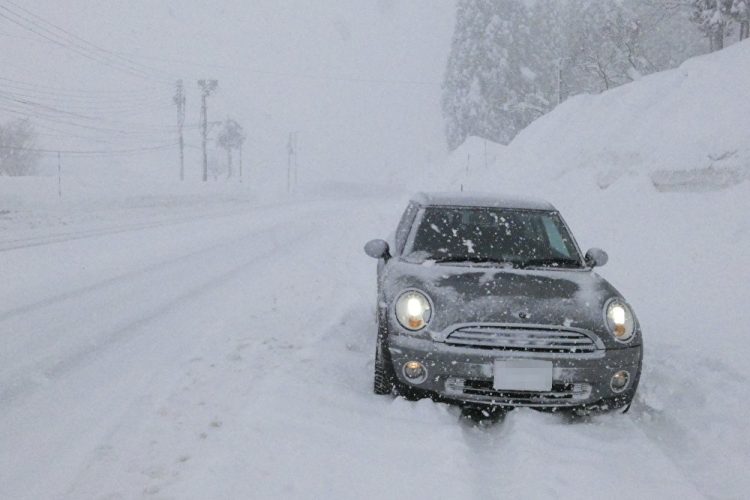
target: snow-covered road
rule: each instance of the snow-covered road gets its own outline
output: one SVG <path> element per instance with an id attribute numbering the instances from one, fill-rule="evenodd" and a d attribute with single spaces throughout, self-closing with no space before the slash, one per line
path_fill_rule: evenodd
<path id="1" fill-rule="evenodd" d="M 750 485 L 743 417 L 731 414 L 748 407 L 747 377 L 732 363 L 719 363 L 713 352 L 676 346 L 665 334 L 648 336 L 643 395 L 628 415 L 611 414 L 577 422 L 528 410 L 513 411 L 500 423 L 477 426 L 460 418 L 458 409 L 424 400 L 414 403 L 371 394 L 375 264 L 361 253 L 362 243 L 393 229 L 404 200 L 380 196 L 335 197 L 226 210 L 206 216 L 190 215 L 165 223 L 113 221 L 97 235 L 66 228 L 67 238 L 0 247 L 0 498 L 351 498 L 388 497 L 439 498 L 561 497 L 658 498 L 740 497 Z M 660 299 L 658 286 L 650 283 L 633 303 L 647 306 L 642 318 L 647 323 Z M 711 403 L 727 395 L 734 396 L 726 416 Z M 702 381 L 689 383 L 682 375 L 691 369 Z M 637 274 L 623 288 L 633 287 L 643 276 Z M 8 234 L 7 241 L 35 236 Z"/>

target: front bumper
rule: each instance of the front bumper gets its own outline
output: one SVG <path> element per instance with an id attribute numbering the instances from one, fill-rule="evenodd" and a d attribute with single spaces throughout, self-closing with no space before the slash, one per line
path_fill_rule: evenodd
<path id="1" fill-rule="evenodd" d="M 607 410 L 628 405 L 634 396 L 640 376 L 642 357 L 642 346 L 613 349 L 599 349 L 590 353 L 557 353 L 510 351 L 453 346 L 438 342 L 401 335 L 391 335 L 387 340 L 395 374 L 402 385 L 443 400 L 465 404 L 514 407 L 521 406 L 544 408 L 583 408 Z M 548 360 L 553 362 L 553 386 L 550 392 L 508 391 L 493 390 L 494 360 L 520 358 Z M 425 381 L 419 384 L 412 384 L 403 374 L 403 364 L 413 360 L 421 362 L 429 371 Z M 621 369 L 629 372 L 630 379 L 625 389 L 618 393 L 609 386 L 613 374 Z"/>

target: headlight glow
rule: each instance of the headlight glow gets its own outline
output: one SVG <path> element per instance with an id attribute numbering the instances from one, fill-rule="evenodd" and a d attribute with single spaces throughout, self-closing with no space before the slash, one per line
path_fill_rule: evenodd
<path id="1" fill-rule="evenodd" d="M 609 302 L 605 311 L 606 322 L 610 331 L 616 340 L 623 342 L 630 340 L 635 332 L 635 323 L 633 314 L 629 307 L 623 302 L 616 299 Z"/>
<path id="2" fill-rule="evenodd" d="M 430 302 L 425 294 L 416 290 L 410 290 L 403 293 L 396 301 L 395 310 L 396 317 L 399 323 L 405 328 L 412 331 L 420 330 L 425 327 L 430 320 L 432 312 Z"/>
<path id="3" fill-rule="evenodd" d="M 412 296 L 407 299 L 407 312 L 409 316 L 414 317 L 421 316 L 424 311 L 423 303 L 417 298 Z"/>

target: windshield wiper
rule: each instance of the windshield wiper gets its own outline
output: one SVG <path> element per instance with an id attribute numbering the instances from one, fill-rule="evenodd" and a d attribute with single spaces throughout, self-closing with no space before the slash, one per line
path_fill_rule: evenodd
<path id="1" fill-rule="evenodd" d="M 446 257 L 434 260 L 437 263 L 483 263 L 506 264 L 512 264 L 508 261 L 496 258 L 489 257 L 471 256 L 452 256 L 450 257 Z"/>
<path id="2" fill-rule="evenodd" d="M 580 267 L 580 263 L 577 259 L 561 258 L 545 258 L 543 259 L 533 259 L 517 262 L 515 264 L 518 268 L 539 267 L 571 268 Z"/>

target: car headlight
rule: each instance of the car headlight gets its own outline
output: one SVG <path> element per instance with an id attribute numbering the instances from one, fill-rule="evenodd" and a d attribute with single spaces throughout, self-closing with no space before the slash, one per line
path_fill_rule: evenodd
<path id="1" fill-rule="evenodd" d="M 425 294 L 416 290 L 408 290 L 400 295 L 397 300 L 395 306 L 395 314 L 398 321 L 404 328 L 413 331 L 421 330 L 429 323 L 432 313 L 431 303 Z"/>
<path id="2" fill-rule="evenodd" d="M 635 332 L 635 322 L 633 313 L 629 306 L 620 300 L 614 299 L 609 302 L 605 309 L 605 317 L 608 329 L 617 341 L 626 342 L 631 339 Z"/>

